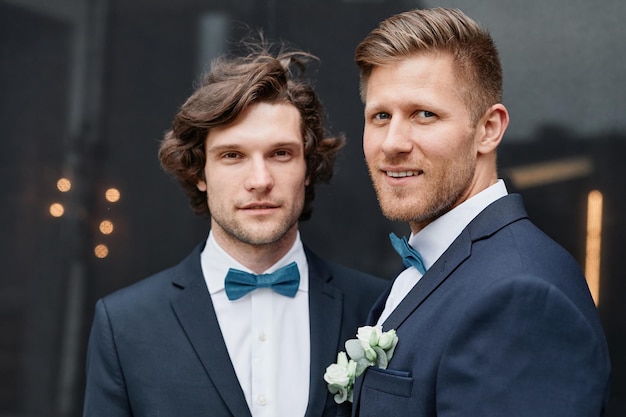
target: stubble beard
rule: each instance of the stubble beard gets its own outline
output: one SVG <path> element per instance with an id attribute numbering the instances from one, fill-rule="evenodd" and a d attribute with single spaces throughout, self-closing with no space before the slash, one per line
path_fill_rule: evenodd
<path id="1" fill-rule="evenodd" d="M 370 168 L 370 173 L 380 207 L 383 214 L 388 220 L 426 225 L 437 219 L 457 205 L 466 193 L 472 182 L 476 167 L 475 160 L 470 158 L 462 164 L 455 164 L 457 170 L 449 169 L 442 172 L 438 179 L 426 182 L 425 187 L 421 190 L 392 187 L 385 183 L 379 172 L 376 177 Z"/>
<path id="2" fill-rule="evenodd" d="M 297 225 L 297 219 L 290 221 L 283 221 L 274 227 L 269 229 L 263 225 L 256 225 L 250 228 L 246 228 L 243 224 L 236 222 L 221 222 L 216 220 L 216 222 L 229 237 L 237 242 L 253 246 L 262 246 L 275 244 L 281 240 L 293 227 Z"/>
<path id="3" fill-rule="evenodd" d="M 212 221 L 219 226 L 224 234 L 236 244 L 244 244 L 254 246 L 263 246 L 275 244 L 285 237 L 293 228 L 297 228 L 299 217 L 303 208 L 303 202 L 290 209 L 289 213 L 278 219 L 260 219 L 255 221 L 248 219 L 247 221 L 241 220 L 234 216 L 225 217 L 223 216 L 212 214 Z"/>

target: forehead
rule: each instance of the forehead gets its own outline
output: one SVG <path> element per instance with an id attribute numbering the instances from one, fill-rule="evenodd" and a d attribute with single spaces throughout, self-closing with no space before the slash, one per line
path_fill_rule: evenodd
<path id="1" fill-rule="evenodd" d="M 210 129 L 207 135 L 207 147 L 227 144 L 232 145 L 246 146 L 248 144 L 270 144 L 278 142 L 289 142 L 302 143 L 303 139 L 301 131 L 301 117 L 299 112 L 293 104 L 282 102 L 278 103 L 260 102 L 251 105 L 240 114 L 232 123 Z"/>
<path id="2" fill-rule="evenodd" d="M 381 99 L 397 99 L 401 97 L 408 98 L 424 95 L 428 93 L 435 93 L 442 95 L 458 96 L 462 90 L 462 86 L 455 72 L 454 60 L 451 54 L 438 52 L 430 52 L 411 56 L 401 60 L 385 65 L 376 66 L 372 70 L 367 83 L 365 99 L 366 105 L 372 105 Z"/>

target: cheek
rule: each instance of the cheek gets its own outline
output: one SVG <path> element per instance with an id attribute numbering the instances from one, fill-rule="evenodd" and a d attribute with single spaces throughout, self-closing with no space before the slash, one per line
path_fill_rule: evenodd
<path id="1" fill-rule="evenodd" d="M 205 184 L 208 203 L 214 206 L 221 204 L 230 198 L 234 196 L 235 192 L 233 186 L 234 180 L 231 179 L 231 181 L 221 181 L 217 182 L 215 181 L 207 180 Z M 215 173 L 212 173 L 212 178 L 215 178 Z M 220 176 L 222 177 L 217 178 L 224 178 L 224 176 Z"/>
<path id="2" fill-rule="evenodd" d="M 436 140 L 429 141 L 422 144 L 424 151 L 430 158 L 442 161 L 451 161 L 464 160 L 474 152 L 474 142 L 471 133 L 466 130 L 452 129 L 436 136 Z"/>

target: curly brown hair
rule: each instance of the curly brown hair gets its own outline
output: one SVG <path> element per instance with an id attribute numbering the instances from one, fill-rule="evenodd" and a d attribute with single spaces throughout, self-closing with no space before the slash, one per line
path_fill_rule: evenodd
<path id="1" fill-rule="evenodd" d="M 311 84 L 304 79 L 306 64 L 318 58 L 309 53 L 259 41 L 246 44 L 250 50 L 245 56 L 233 56 L 223 55 L 213 61 L 210 71 L 204 77 L 200 85 L 180 108 L 173 121 L 171 130 L 166 132 L 158 153 L 163 169 L 179 181 L 190 200 L 191 206 L 196 214 L 210 216 L 206 194 L 196 187 L 198 180 L 203 179 L 206 159 L 205 150 L 205 141 L 211 128 L 230 124 L 251 105 L 261 102 L 278 103 L 289 103 L 295 106 L 301 115 L 301 129 L 304 142 L 304 155 L 306 162 L 309 184 L 306 188 L 304 206 L 299 220 L 307 220 L 311 217 L 315 183 L 329 182 L 333 174 L 333 167 L 338 152 L 345 143 L 345 135 L 326 136 L 324 109 Z M 277 53 L 271 52 L 278 47 Z"/>

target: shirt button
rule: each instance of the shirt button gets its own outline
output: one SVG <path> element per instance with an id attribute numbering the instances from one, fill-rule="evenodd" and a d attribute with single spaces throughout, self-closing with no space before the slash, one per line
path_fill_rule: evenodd
<path id="1" fill-rule="evenodd" d="M 258 398 L 258 402 L 261 406 L 265 406 L 267 403 L 266 397 L 264 395 L 260 395 Z"/>
<path id="2" fill-rule="evenodd" d="M 260 332 L 259 333 L 259 340 L 262 342 L 266 341 L 267 337 L 266 333 L 262 331 Z"/>

